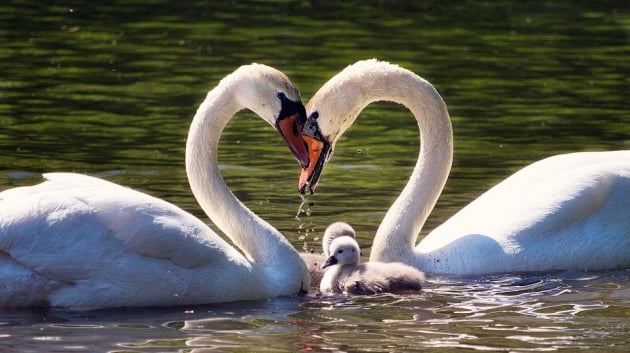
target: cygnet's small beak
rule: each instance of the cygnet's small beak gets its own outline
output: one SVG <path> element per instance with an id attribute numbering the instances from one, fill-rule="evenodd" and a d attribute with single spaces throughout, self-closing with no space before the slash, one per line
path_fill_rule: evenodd
<path id="1" fill-rule="evenodd" d="M 330 256 L 322 266 L 322 270 L 323 269 L 330 266 L 334 265 L 338 263 L 338 261 L 334 256 Z"/>

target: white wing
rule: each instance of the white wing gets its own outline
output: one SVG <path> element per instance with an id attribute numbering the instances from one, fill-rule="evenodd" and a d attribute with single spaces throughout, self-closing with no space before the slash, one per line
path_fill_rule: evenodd
<path id="1" fill-rule="evenodd" d="M 205 266 L 220 268 L 248 264 L 244 257 L 196 217 L 169 203 L 142 193 L 96 178 L 72 173 L 55 173 L 44 175 L 48 180 L 38 185 L 11 189 L 0 193 L 0 277 L 6 281 L 31 282 L 39 281 L 50 289 L 61 284 L 90 279 L 97 281 L 115 277 L 120 274 L 117 270 L 136 268 L 139 273 L 145 270 L 141 267 L 168 269 L 177 267 L 187 269 Z"/>
<path id="2" fill-rule="evenodd" d="M 447 256 L 465 268 L 452 271 L 461 273 L 488 272 L 488 267 L 497 272 L 512 271 L 529 271 L 571 268 L 611 268 L 627 265 L 628 259 L 627 250 L 630 245 L 630 162 L 630 151 L 615 151 L 566 154 L 548 158 L 524 168 L 489 190 L 429 234 L 418 246 L 424 253 L 441 249 L 452 252 Z"/>

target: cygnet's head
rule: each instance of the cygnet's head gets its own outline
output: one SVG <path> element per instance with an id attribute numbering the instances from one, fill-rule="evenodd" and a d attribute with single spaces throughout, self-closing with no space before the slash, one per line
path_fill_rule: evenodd
<path id="1" fill-rule="evenodd" d="M 325 268 L 337 264 L 342 265 L 355 265 L 359 264 L 360 258 L 360 249 L 358 244 L 353 237 L 343 236 L 333 240 L 329 247 L 330 255 L 322 267 Z"/>
<path id="2" fill-rule="evenodd" d="M 348 236 L 352 238 L 356 238 L 356 234 L 353 228 L 348 224 L 344 222 L 334 222 L 327 227 L 324 233 L 322 244 L 323 251 L 324 255 L 328 258 L 331 254 L 330 247 L 333 241 L 337 238 L 343 236 Z"/>

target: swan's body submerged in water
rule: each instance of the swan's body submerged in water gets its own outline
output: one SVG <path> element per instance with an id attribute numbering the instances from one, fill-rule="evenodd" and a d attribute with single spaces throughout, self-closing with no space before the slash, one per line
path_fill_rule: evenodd
<path id="1" fill-rule="evenodd" d="M 388 263 L 375 261 L 371 261 L 367 263 L 360 263 L 360 249 L 355 239 L 348 236 L 334 238 L 329 247 L 330 255 L 322 267 L 325 271 L 320 286 L 320 293 L 345 293 L 365 295 L 414 291 L 420 291 L 424 280 L 424 274 L 413 267 L 397 262 Z"/>
<path id="2" fill-rule="evenodd" d="M 347 236 L 355 238 L 356 234 L 353 228 L 348 224 L 344 222 L 335 222 L 327 227 L 322 238 L 322 250 L 323 254 L 311 253 L 300 253 L 301 258 L 304 260 L 308 270 L 312 287 L 318 288 L 325 271 L 322 266 L 329 257 L 330 255 L 330 245 L 334 239 L 343 236 Z"/>
<path id="3" fill-rule="evenodd" d="M 252 64 L 240 68 L 222 80 L 208 95 L 197 111 L 190 128 L 186 150 L 186 168 L 193 194 L 206 213 L 244 253 L 237 251 L 200 220 L 170 203 L 103 180 L 78 174 L 64 173 L 45 174 L 47 181 L 34 186 L 15 188 L 0 193 L 0 307 L 39 306 L 43 305 L 71 307 L 155 306 L 208 303 L 267 298 L 282 295 L 292 295 L 308 289 L 308 275 L 304 264 L 289 242 L 273 227 L 258 217 L 235 198 L 223 181 L 217 163 L 217 150 L 220 134 L 228 121 L 238 110 L 251 109 L 278 129 L 302 165 L 308 162 L 302 141 L 298 133 L 305 116 L 298 92 L 282 73 L 265 65 Z"/>
<path id="4" fill-rule="evenodd" d="M 555 156 L 533 164 L 516 173 L 482 195 L 429 234 L 416 246 L 417 237 L 445 184 L 452 162 L 452 128 L 445 103 L 432 85 L 410 71 L 385 62 L 366 60 L 353 64 L 334 77 L 319 90 L 307 105 L 308 119 L 303 132 L 311 154 L 310 165 L 304 169 L 300 178 L 300 191 L 313 191 L 338 139 L 351 125 L 365 106 L 374 101 L 393 101 L 404 105 L 415 115 L 420 131 L 420 149 L 418 161 L 408 183 L 387 213 L 377 231 L 371 251 L 370 261 L 400 261 L 418 268 L 426 272 L 465 275 L 530 271 L 601 269 L 630 267 L 630 155 L 630 151 L 588 152 Z"/>

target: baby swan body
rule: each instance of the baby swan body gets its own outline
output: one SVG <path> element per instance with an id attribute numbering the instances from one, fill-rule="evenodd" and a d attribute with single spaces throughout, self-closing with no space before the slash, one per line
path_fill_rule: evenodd
<path id="1" fill-rule="evenodd" d="M 320 284 L 320 293 L 347 293 L 363 295 L 370 295 L 389 292 L 393 293 L 397 292 L 420 291 L 424 280 L 424 274 L 416 268 L 400 263 L 369 262 L 360 264 L 360 249 L 354 238 L 345 236 L 334 239 L 329 246 L 330 256 L 321 268 L 327 268 Z"/>
<path id="2" fill-rule="evenodd" d="M 344 222 L 334 222 L 327 227 L 322 238 L 322 248 L 323 254 L 310 253 L 300 253 L 302 260 L 306 263 L 311 282 L 311 286 L 318 289 L 325 271 L 322 267 L 328 257 L 331 255 L 329 249 L 333 240 L 339 237 L 344 236 L 355 238 L 356 234 L 353 228 L 348 224 Z"/>

